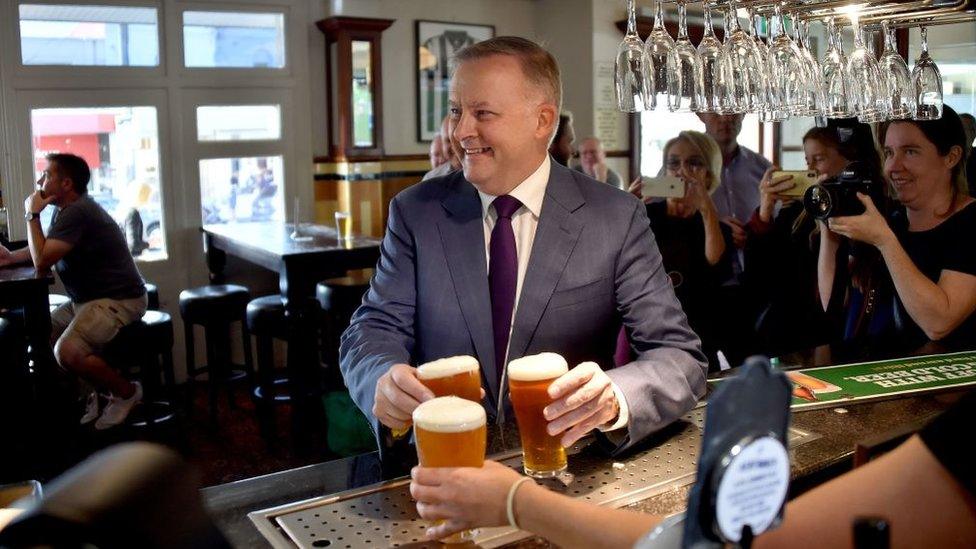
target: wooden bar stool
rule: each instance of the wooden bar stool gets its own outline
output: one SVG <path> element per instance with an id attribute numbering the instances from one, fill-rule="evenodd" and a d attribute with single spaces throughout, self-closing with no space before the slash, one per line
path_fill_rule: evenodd
<path id="1" fill-rule="evenodd" d="M 362 269 L 348 272 L 346 276 L 328 279 L 319 282 L 316 287 L 316 295 L 322 315 L 322 328 L 321 349 L 323 362 L 329 365 L 328 385 L 332 388 L 339 388 L 344 386 L 339 369 L 339 347 L 341 335 L 349 325 L 352 315 L 360 305 L 373 275 L 373 269 Z"/>

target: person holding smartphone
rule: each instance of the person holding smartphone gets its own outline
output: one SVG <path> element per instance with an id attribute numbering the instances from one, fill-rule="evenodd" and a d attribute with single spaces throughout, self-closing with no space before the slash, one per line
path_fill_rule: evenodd
<path id="1" fill-rule="evenodd" d="M 722 335 L 714 314 L 709 314 L 716 302 L 719 285 L 732 274 L 731 258 L 734 248 L 731 231 L 721 220 L 711 196 L 717 187 L 721 171 L 721 153 L 715 141 L 706 134 L 695 131 L 683 131 L 666 143 L 663 150 L 663 175 L 680 178 L 685 188 L 684 196 L 651 201 L 646 206 L 653 234 L 661 251 L 663 263 L 692 328 L 701 337 L 704 349 L 712 366 L 716 366 L 716 351 L 721 348 L 717 339 Z"/>
<path id="2" fill-rule="evenodd" d="M 753 236 L 746 248 L 746 261 L 757 268 L 749 270 L 747 282 L 761 304 L 756 326 L 761 352 L 778 354 L 820 344 L 840 336 L 842 321 L 840 313 L 828 317 L 818 300 L 817 262 L 820 243 L 819 229 L 813 218 L 805 212 L 801 198 L 791 191 L 796 185 L 793 176 L 779 172 L 779 167 L 771 166 L 759 184 L 760 204 L 747 224 Z M 880 161 L 875 148 L 870 127 L 853 119 L 831 119 L 826 127 L 812 127 L 802 138 L 808 172 L 816 173 L 817 182 L 838 176 L 851 161 L 859 160 L 880 178 Z M 856 277 L 867 279 L 869 272 L 859 273 Z"/>
<path id="3" fill-rule="evenodd" d="M 822 232 L 818 271 L 821 302 L 828 310 L 840 302 L 848 319 L 857 318 L 859 311 L 888 302 L 892 310 L 888 325 L 881 327 L 905 342 L 922 344 L 927 340 L 948 341 L 949 346 L 969 349 L 976 341 L 976 251 L 968 239 L 976 231 L 976 200 L 969 196 L 964 167 L 971 149 L 958 114 L 946 105 L 941 119 L 928 121 L 896 120 L 881 125 L 879 134 L 884 156 L 884 176 L 902 207 L 886 217 L 882 205 L 877 205 L 867 195 L 857 194 L 865 209 L 862 215 L 831 217 Z M 872 286 L 859 287 L 853 276 L 847 289 L 828 282 L 844 278 L 842 247 L 845 239 L 874 253 L 890 277 L 892 299 L 885 300 Z M 861 256 L 854 258 L 855 269 L 864 262 Z M 863 305 L 853 298 L 860 296 Z"/>

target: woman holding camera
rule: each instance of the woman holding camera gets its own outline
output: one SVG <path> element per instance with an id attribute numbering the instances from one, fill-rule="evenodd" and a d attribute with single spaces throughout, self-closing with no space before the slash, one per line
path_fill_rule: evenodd
<path id="1" fill-rule="evenodd" d="M 821 240 L 821 252 L 818 266 L 820 281 L 833 280 L 837 264 L 832 251 L 837 249 L 840 235 L 877 249 L 891 277 L 895 292 L 894 323 L 899 337 L 938 340 L 948 339 L 968 345 L 976 341 L 976 317 L 972 314 L 976 307 L 976 248 L 967 239 L 976 233 L 976 201 L 967 194 L 964 166 L 969 149 L 961 121 L 953 108 L 945 106 L 941 120 L 931 121 L 898 120 L 881 125 L 880 138 L 883 145 L 884 175 L 904 210 L 895 212 L 889 224 L 869 196 L 859 193 L 858 198 L 866 211 L 860 215 L 830 218 Z M 820 291 L 822 303 L 829 303 L 836 288 L 829 284 L 821 284 Z"/>
<path id="2" fill-rule="evenodd" d="M 647 214 L 666 269 L 691 326 L 702 340 L 704 349 L 713 365 L 718 335 L 709 308 L 714 306 L 716 292 L 722 280 L 731 275 L 731 235 L 721 223 L 710 193 L 718 186 L 721 170 L 721 153 L 713 139 L 706 134 L 695 131 L 683 131 L 666 143 L 663 152 L 665 174 L 683 180 L 685 192 L 683 197 L 647 203 Z"/>
<path id="3" fill-rule="evenodd" d="M 788 192 L 798 184 L 791 175 L 772 176 L 779 168 L 774 166 L 768 170 L 760 183 L 761 202 L 748 224 L 752 236 L 745 251 L 752 294 L 761 302 L 756 326 L 763 352 L 776 354 L 813 346 L 831 340 L 834 331 L 831 326 L 841 321 L 830 322 L 819 302 L 816 268 L 820 243 L 819 229 L 813 218 L 805 212 L 801 194 Z M 853 119 L 829 120 L 828 127 L 813 127 L 803 135 L 803 147 L 808 170 L 816 173 L 820 181 L 837 177 L 850 162 L 857 160 L 866 165 L 876 179 L 881 180 L 880 161 L 876 152 L 870 127 Z"/>

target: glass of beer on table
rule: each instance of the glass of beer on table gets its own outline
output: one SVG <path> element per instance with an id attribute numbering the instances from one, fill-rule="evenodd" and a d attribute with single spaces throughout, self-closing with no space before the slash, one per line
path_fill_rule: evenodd
<path id="1" fill-rule="evenodd" d="M 421 404 L 414 411 L 412 417 L 414 427 L 417 451 L 420 465 L 424 467 L 482 467 L 484 462 L 487 442 L 486 419 L 485 409 L 479 403 L 453 396 L 433 398 Z M 453 535 L 440 541 L 447 543 L 462 543 L 474 538 L 474 531 L 468 530 Z"/>
<path id="2" fill-rule="evenodd" d="M 558 436 L 549 435 L 546 429 L 548 423 L 543 414 L 543 409 L 552 402 L 547 392 L 550 384 L 559 377 L 568 372 L 568 365 L 563 357 L 555 353 L 543 353 L 510 361 L 508 368 L 508 374 L 510 397 L 516 416 L 522 444 L 524 470 L 527 475 L 537 478 L 554 478 L 567 470 L 567 456 Z"/>
<path id="3" fill-rule="evenodd" d="M 464 355 L 445 358 L 423 364 L 417 367 L 417 375 L 419 380 L 438 397 L 452 395 L 479 403 L 481 402 L 481 388 L 480 365 L 477 359 L 471 356 Z"/>

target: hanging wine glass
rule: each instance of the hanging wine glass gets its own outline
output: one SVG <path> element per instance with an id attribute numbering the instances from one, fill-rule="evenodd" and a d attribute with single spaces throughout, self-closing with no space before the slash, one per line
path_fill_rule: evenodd
<path id="1" fill-rule="evenodd" d="M 922 50 L 916 62 L 912 73 L 917 107 L 914 119 L 919 120 L 936 120 L 941 118 L 943 107 L 943 89 L 941 75 L 938 67 L 928 53 L 927 34 L 927 27 L 920 27 L 921 35 L 921 44 Z"/>
<path id="2" fill-rule="evenodd" d="M 712 24 L 711 11 L 709 5 L 703 4 L 704 34 L 698 46 L 698 53 L 701 65 L 702 79 L 702 101 L 699 107 L 699 112 L 717 112 L 721 110 L 721 101 L 725 97 L 724 78 L 725 70 L 723 69 L 724 61 L 722 43 L 715 37 Z"/>
<path id="3" fill-rule="evenodd" d="M 888 22 L 884 21 L 881 26 L 885 42 L 883 54 L 879 62 L 882 77 L 886 79 L 891 103 L 891 118 L 900 119 L 911 118 L 916 111 L 914 86 L 911 74 L 904 59 L 898 54 L 893 30 L 889 29 Z"/>
<path id="4" fill-rule="evenodd" d="M 766 105 L 765 90 L 762 61 L 758 56 L 753 40 L 747 33 L 740 28 L 734 0 L 730 0 L 728 10 L 728 27 L 724 51 L 727 58 L 729 71 L 728 90 L 731 108 L 738 112 L 758 111 Z"/>
<path id="5" fill-rule="evenodd" d="M 826 116 L 830 118 L 848 118 L 854 116 L 854 113 L 849 94 L 850 88 L 848 81 L 847 60 L 843 50 L 843 40 L 833 18 L 827 18 L 827 29 L 828 49 L 821 63 L 822 82 L 824 93 L 824 111 Z"/>
<path id="6" fill-rule="evenodd" d="M 784 111 L 791 115 L 795 115 L 801 112 L 804 106 L 802 94 L 802 78 L 804 71 L 801 55 L 793 42 L 785 31 L 785 24 L 780 4 L 774 6 L 773 32 L 768 61 L 768 70 L 770 78 L 769 94 L 770 98 L 770 108 L 776 111 Z"/>
<path id="7" fill-rule="evenodd" d="M 722 86 L 717 111 L 719 114 L 728 115 L 748 112 L 748 107 L 744 107 L 741 103 L 736 101 L 736 96 L 733 89 L 735 85 L 733 78 L 733 72 L 728 54 L 729 41 L 732 27 L 731 18 L 731 10 L 726 10 L 723 14 L 723 21 L 722 60 L 720 68 L 722 72 L 720 80 Z"/>
<path id="8" fill-rule="evenodd" d="M 882 79 L 876 58 L 866 47 L 857 16 L 852 14 L 851 19 L 854 38 L 855 51 L 850 56 L 848 66 L 848 78 L 855 111 L 858 119 L 865 123 L 871 123 L 883 121 L 890 116 L 890 103 L 886 80 Z"/>
<path id="9" fill-rule="evenodd" d="M 766 68 L 769 50 L 765 43 L 762 41 L 756 28 L 756 17 L 754 8 L 750 7 L 746 9 L 749 23 L 748 27 L 748 31 L 760 60 L 763 68 L 763 77 L 765 104 L 759 109 L 758 113 L 760 122 L 770 122 L 784 120 L 787 118 L 787 113 L 780 111 L 775 111 L 770 109 L 769 88 L 770 79 Z"/>
<path id="10" fill-rule="evenodd" d="M 664 26 L 663 0 L 658 0 L 654 24 L 645 45 L 645 51 L 651 64 L 653 77 L 651 78 L 654 95 L 654 105 L 668 105 L 669 88 L 676 85 L 680 87 L 680 82 L 672 82 L 668 79 L 670 74 L 677 74 L 677 70 L 668 71 L 669 62 L 673 67 L 675 60 L 673 55 L 674 41 Z"/>
<path id="11" fill-rule="evenodd" d="M 795 14 L 793 18 L 794 30 L 794 42 L 798 48 L 800 57 L 804 70 L 802 81 L 802 95 L 803 107 L 799 114 L 805 116 L 822 116 L 824 101 L 820 66 L 810 48 L 809 33 L 809 22 L 800 20 Z"/>
<path id="12" fill-rule="evenodd" d="M 617 97 L 618 109 L 623 112 L 633 113 L 654 108 L 651 78 L 651 74 L 649 70 L 650 63 L 646 56 L 643 42 L 639 37 L 636 31 L 636 17 L 635 0 L 628 0 L 628 21 L 627 32 L 618 49 L 615 66 L 615 88 Z"/>
<path id="13" fill-rule="evenodd" d="M 669 74 L 669 110 L 676 112 L 698 111 L 702 102 L 702 66 L 696 49 L 692 44 L 688 36 L 687 27 L 687 10 L 684 0 L 677 0 L 678 8 L 679 24 L 678 37 L 673 47 L 674 67 L 678 73 L 676 79 L 674 74 Z"/>

